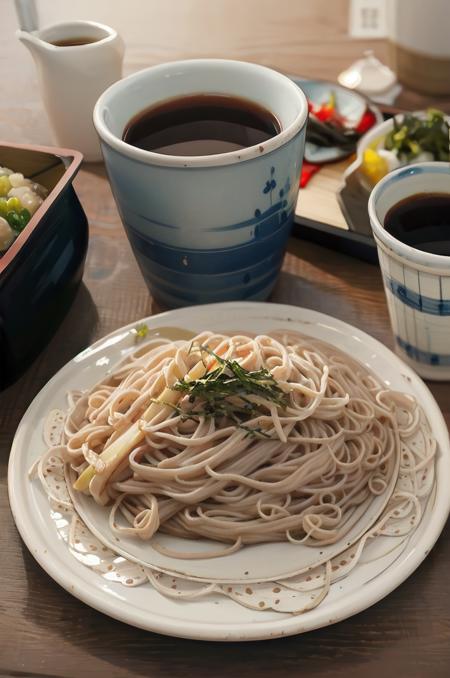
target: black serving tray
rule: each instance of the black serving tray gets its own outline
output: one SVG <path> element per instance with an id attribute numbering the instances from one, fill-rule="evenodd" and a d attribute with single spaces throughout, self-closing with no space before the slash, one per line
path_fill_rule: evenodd
<path id="1" fill-rule="evenodd" d="M 359 182 L 354 181 L 350 175 L 345 186 L 336 193 L 336 198 L 343 215 L 349 226 L 348 231 L 328 223 L 296 214 L 292 233 L 294 237 L 317 243 L 321 245 L 357 258 L 373 264 L 378 264 L 376 245 L 371 232 L 367 209 L 367 195 L 361 188 Z M 400 111 L 395 107 L 379 106 L 385 121 Z M 318 185 L 322 170 L 311 180 Z M 346 218 L 350 209 L 354 219 Z M 348 160 L 348 166 L 354 161 L 354 156 Z M 306 188 L 300 190 L 308 190 L 310 183 Z"/>

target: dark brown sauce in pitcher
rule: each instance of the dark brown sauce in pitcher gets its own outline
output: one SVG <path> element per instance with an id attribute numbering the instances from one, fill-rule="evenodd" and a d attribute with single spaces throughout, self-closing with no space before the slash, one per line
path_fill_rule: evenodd
<path id="1" fill-rule="evenodd" d="M 59 47 L 81 46 L 82 45 L 91 44 L 97 42 L 103 38 L 87 37 L 72 37 L 74 38 L 69 38 L 58 40 L 52 41 L 48 41 L 53 45 Z"/>
<path id="2" fill-rule="evenodd" d="M 127 123 L 122 137 L 125 142 L 142 149 L 167 155 L 196 156 L 224 153 L 263 143 L 281 131 L 281 125 L 274 114 L 259 104 L 243 98 L 216 94 L 197 94 L 189 96 L 179 97 L 162 102 L 139 113 Z"/>

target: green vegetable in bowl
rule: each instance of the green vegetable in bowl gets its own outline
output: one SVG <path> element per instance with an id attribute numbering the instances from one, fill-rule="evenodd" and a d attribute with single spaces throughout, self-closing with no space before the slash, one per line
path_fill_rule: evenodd
<path id="1" fill-rule="evenodd" d="M 0 257 L 3 255 L 27 225 L 33 215 L 40 206 L 47 195 L 47 189 L 39 184 L 8 168 L 0 166 Z"/>
<path id="2" fill-rule="evenodd" d="M 436 109 L 428 109 L 425 119 L 411 114 L 405 114 L 401 120 L 393 118 L 393 129 L 387 135 L 384 142 L 385 149 L 395 152 L 398 158 L 406 163 L 411 162 L 423 154 L 430 154 L 433 161 L 450 161 L 449 142 L 449 126 L 443 113 Z"/>

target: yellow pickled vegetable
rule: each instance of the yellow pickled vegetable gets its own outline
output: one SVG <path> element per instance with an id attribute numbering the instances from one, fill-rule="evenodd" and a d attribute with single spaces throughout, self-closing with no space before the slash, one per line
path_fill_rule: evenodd
<path id="1" fill-rule="evenodd" d="M 5 197 L 3 196 L 7 196 L 8 193 L 11 188 L 11 184 L 8 176 L 7 175 L 3 175 L 1 176 L 0 177 L 0 196 Z"/>
<path id="2" fill-rule="evenodd" d="M 14 211 L 18 212 L 22 208 L 22 204 L 18 197 L 12 197 L 7 200 L 7 211 Z"/>
<path id="3" fill-rule="evenodd" d="M 368 148 L 363 152 L 363 160 L 361 168 L 366 177 L 368 177 L 371 183 L 375 184 L 379 181 L 388 173 L 389 169 L 386 159 L 380 156 L 375 150 Z"/>

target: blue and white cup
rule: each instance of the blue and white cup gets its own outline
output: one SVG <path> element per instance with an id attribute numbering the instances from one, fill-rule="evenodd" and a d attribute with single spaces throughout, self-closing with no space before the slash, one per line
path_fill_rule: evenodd
<path id="1" fill-rule="evenodd" d="M 377 247 L 392 328 L 395 337 L 397 353 L 423 377 L 435 380 L 450 380 L 450 257 L 424 252 L 401 242 L 386 231 L 383 226 L 387 211 L 401 201 L 416 194 L 437 193 L 450 194 L 450 164 L 445 162 L 426 162 L 402 168 L 390 173 L 375 186 L 369 200 L 369 215 Z"/>
<path id="2" fill-rule="evenodd" d="M 95 106 L 94 119 L 114 196 L 131 245 L 147 285 L 156 299 L 169 307 L 234 300 L 265 300 L 275 284 L 282 262 L 294 215 L 304 148 L 308 109 L 305 95 L 289 78 L 268 68 L 249 63 L 215 59 L 199 59 L 163 64 L 141 71 L 114 84 L 103 93 Z M 281 132 L 260 145 L 216 155 L 188 157 L 165 155 L 136 148 L 122 140 L 123 131 L 130 119 L 141 111 L 164 100 L 199 93 L 227 94 L 256 102 L 275 114 L 281 124 Z"/>

